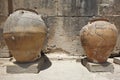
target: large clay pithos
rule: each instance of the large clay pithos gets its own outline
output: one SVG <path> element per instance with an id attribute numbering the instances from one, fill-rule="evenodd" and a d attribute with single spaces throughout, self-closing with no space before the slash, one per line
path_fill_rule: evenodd
<path id="1" fill-rule="evenodd" d="M 95 19 L 93 20 L 92 20 L 85 26 L 81 29 L 80 34 L 81 43 L 84 49 L 87 56 L 87 59 L 92 62 L 98 63 L 102 63 L 106 62 L 108 57 L 110 56 L 111 52 L 114 48 L 115 44 L 116 46 L 117 34 L 117 30 L 114 24 L 111 24 L 108 20 L 104 19 Z"/>
<path id="2" fill-rule="evenodd" d="M 21 62 L 28 62 L 35 61 L 39 57 L 41 56 L 40 52 L 42 48 L 46 35 L 47 28 L 46 27 L 43 20 L 42 21 L 41 16 L 34 12 L 25 10 L 18 10 L 16 11 L 9 16 L 5 23 L 4 28 L 3 35 L 7 45 L 10 51 L 10 52 L 16 60 L 16 61 Z"/>

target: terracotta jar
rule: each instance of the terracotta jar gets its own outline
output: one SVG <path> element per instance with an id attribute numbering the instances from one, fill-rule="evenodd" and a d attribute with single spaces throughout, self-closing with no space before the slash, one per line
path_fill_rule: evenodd
<path id="1" fill-rule="evenodd" d="M 117 34 L 117 30 L 114 24 L 111 24 L 108 20 L 104 19 L 93 19 L 95 20 L 91 20 L 87 25 L 82 28 L 80 32 L 80 36 L 81 42 L 87 56 L 88 60 L 96 63 L 102 63 L 106 62 L 108 57 L 110 56 L 111 52 L 114 48 L 115 44 L 116 46 Z"/>
<path id="2" fill-rule="evenodd" d="M 21 62 L 29 62 L 34 61 L 40 57 L 41 55 L 40 53 L 45 39 L 46 37 L 46 33 L 47 29 L 44 22 L 41 18 L 41 16 L 34 12 L 25 10 L 18 10 L 16 11 L 9 16 L 4 25 L 4 28 L 3 35 L 7 45 L 10 51 L 10 52 L 16 60 L 16 61 Z"/>

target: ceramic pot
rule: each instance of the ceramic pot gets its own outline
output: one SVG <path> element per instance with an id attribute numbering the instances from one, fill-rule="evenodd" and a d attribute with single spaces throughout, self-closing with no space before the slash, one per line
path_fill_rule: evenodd
<path id="1" fill-rule="evenodd" d="M 41 18 L 41 16 L 36 13 L 31 11 L 22 10 L 18 10 L 16 11 L 9 16 L 5 23 L 4 28 L 3 35 L 7 45 L 10 51 L 10 52 L 16 60 L 16 61 L 21 62 L 30 62 L 35 61 L 39 57 L 42 55 L 40 54 L 44 41 L 45 41 L 47 29 L 44 22 Z"/>
<path id="2" fill-rule="evenodd" d="M 81 43 L 84 49 L 87 56 L 88 60 L 96 63 L 102 63 L 106 62 L 108 57 L 110 56 L 111 52 L 114 48 L 115 44 L 116 46 L 117 34 L 117 30 L 114 24 L 111 24 L 108 20 L 104 19 L 95 19 L 91 21 L 85 26 L 81 29 L 80 34 Z"/>

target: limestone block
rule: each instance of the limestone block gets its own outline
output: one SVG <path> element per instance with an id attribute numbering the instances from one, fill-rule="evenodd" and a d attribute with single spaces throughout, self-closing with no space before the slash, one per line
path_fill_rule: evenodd
<path id="1" fill-rule="evenodd" d="M 97 14 L 97 0 L 58 0 L 58 15 L 61 16 L 93 16 Z"/>
<path id="2" fill-rule="evenodd" d="M 113 63 L 107 62 L 99 64 L 90 62 L 85 58 L 83 59 L 82 60 L 82 64 L 91 72 L 113 72 L 114 70 L 114 68 L 112 64 Z"/>
<path id="3" fill-rule="evenodd" d="M 49 17 L 44 21 L 46 22 L 48 27 L 49 27 L 48 36 L 47 47 L 46 47 L 49 53 L 50 52 L 56 52 L 59 51 L 57 52 L 61 51 L 72 55 L 82 55 L 84 54 L 80 41 L 79 36 L 79 32 L 84 25 L 87 24 L 89 18 L 87 17 Z"/>
<path id="4" fill-rule="evenodd" d="M 7 73 L 13 73 L 11 74 L 18 73 L 39 73 L 39 71 L 40 71 L 42 66 L 43 66 L 44 61 L 44 57 L 41 57 L 40 59 L 34 62 L 26 63 L 20 63 L 14 62 L 14 59 L 12 62 L 8 62 L 10 63 L 6 65 L 6 66 L 7 71 L 6 69 Z"/>
<path id="5" fill-rule="evenodd" d="M 113 62 L 117 64 L 120 64 L 120 57 L 114 57 L 114 61 Z"/>
<path id="6" fill-rule="evenodd" d="M 15 10 L 20 8 L 31 9 L 32 9 L 38 12 L 39 14 L 52 16 L 55 15 L 57 15 L 56 9 L 57 11 L 56 5 L 57 7 L 56 2 L 56 0 L 13 0 L 13 9 Z"/>
<path id="7" fill-rule="evenodd" d="M 99 9 L 98 13 L 99 11 L 98 15 L 105 16 L 116 15 L 120 15 L 119 11 L 120 13 L 120 8 L 118 7 L 120 7 L 119 3 L 120 5 L 120 0 L 101 0 L 98 6 L 98 11 Z"/>
<path id="8" fill-rule="evenodd" d="M 3 27 L 3 25 L 5 21 L 7 18 L 8 17 L 4 15 L 0 15 L 0 29 L 4 28 Z"/>
<path id="9" fill-rule="evenodd" d="M 0 48 L 0 58 L 7 58 L 11 56 L 10 54 L 7 46 L 2 47 L 4 48 Z"/>
<path id="10" fill-rule="evenodd" d="M 9 12 L 8 11 L 8 0 L 0 0 L 0 15 L 7 16 L 8 16 Z"/>
<path id="11" fill-rule="evenodd" d="M 118 37 L 116 45 L 113 51 L 114 54 L 119 54 L 120 52 L 120 24 L 119 19 L 120 21 L 120 16 L 107 16 L 107 17 L 110 21 L 110 22 L 115 24 L 118 30 Z"/>
<path id="12" fill-rule="evenodd" d="M 12 64 L 7 66 L 7 73 L 38 73 L 38 71 L 37 66 L 39 65 L 35 64 L 31 64 L 31 65 L 27 63 L 28 64 Z"/>
<path id="13" fill-rule="evenodd" d="M 0 58 L 10 57 L 9 51 L 7 46 L 3 37 L 3 31 L 4 23 L 7 18 L 7 16 L 0 16 Z"/>

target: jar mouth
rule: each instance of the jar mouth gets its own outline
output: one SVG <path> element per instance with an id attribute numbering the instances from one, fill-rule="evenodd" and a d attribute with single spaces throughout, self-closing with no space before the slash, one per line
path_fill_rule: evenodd
<path id="1" fill-rule="evenodd" d="M 109 20 L 105 18 L 96 18 L 92 19 L 88 22 L 91 23 L 92 23 L 96 21 L 104 21 L 109 22 Z"/>

